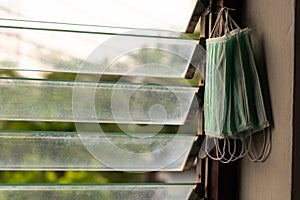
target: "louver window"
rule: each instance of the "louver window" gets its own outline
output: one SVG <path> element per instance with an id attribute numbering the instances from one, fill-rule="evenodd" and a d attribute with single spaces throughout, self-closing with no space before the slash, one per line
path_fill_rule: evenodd
<path id="1" fill-rule="evenodd" d="M 0 121 L 0 170 L 99 171 L 120 171 L 135 172 L 168 171 L 179 172 L 193 168 L 200 148 L 198 135 L 201 134 L 201 112 L 199 108 L 199 89 L 202 85 L 205 63 L 204 50 L 197 42 L 187 37 L 183 32 L 190 32 L 196 25 L 190 23 L 194 12 L 201 13 L 205 6 L 199 1 L 128 1 L 58 1 L 18 0 L 14 1 L 1 1 L 0 6 Z M 0 199 L 123 199 L 195 199 L 199 185 L 196 181 L 189 183 L 76 185 L 0 185 Z M 41 122 L 48 125 L 41 128 Z"/>

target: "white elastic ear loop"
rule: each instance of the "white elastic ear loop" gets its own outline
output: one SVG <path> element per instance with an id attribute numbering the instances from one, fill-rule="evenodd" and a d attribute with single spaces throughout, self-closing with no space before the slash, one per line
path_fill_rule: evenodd
<path id="1" fill-rule="evenodd" d="M 249 135 L 245 138 L 245 146 L 247 146 L 247 151 L 246 149 L 245 154 L 248 154 L 250 150 L 252 143 L 252 135 L 251 134 Z M 247 141 L 247 139 L 249 136 L 249 141 Z"/>
<path id="2" fill-rule="evenodd" d="M 247 141 L 247 138 L 248 137 L 244 138 L 243 137 L 238 140 L 241 141 L 241 146 L 242 148 L 240 153 L 234 160 L 234 161 L 238 159 L 242 158 L 246 155 L 247 155 L 249 151 L 249 147 L 250 147 L 249 144 L 250 144 L 251 146 L 252 139 L 250 136 L 250 140 L 248 145 Z"/>
<path id="3" fill-rule="evenodd" d="M 231 156 L 229 159 L 225 161 L 225 163 L 232 162 L 244 157 L 248 152 L 249 150 L 249 146 L 248 146 L 246 141 L 245 138 L 235 138 L 233 139 L 234 145 L 234 150 L 232 153 L 229 149 L 229 153 Z M 240 141 L 241 143 L 241 149 L 239 154 L 237 155 L 236 156 L 237 152 L 237 142 Z M 250 142 L 251 144 L 251 139 Z"/>
<path id="4" fill-rule="evenodd" d="M 227 143 L 228 142 L 227 148 L 228 148 L 228 153 L 230 151 L 231 147 L 230 148 L 231 144 L 230 146 L 230 141 L 228 141 L 228 139 L 229 138 L 224 138 L 224 144 L 226 142 Z M 227 163 L 230 158 L 226 158 L 226 156 L 224 156 L 220 161 L 224 163 Z"/>
<path id="5" fill-rule="evenodd" d="M 223 25 L 224 30 L 224 34 L 230 32 L 229 25 L 231 29 L 234 30 L 232 23 L 233 24 L 235 25 L 237 29 L 241 29 L 240 28 L 238 25 L 232 18 L 229 14 L 229 10 L 235 10 L 235 9 L 224 7 L 219 11 L 219 12 L 215 23 L 213 28 L 209 37 L 210 38 L 214 37 L 217 30 L 218 30 L 217 27 L 221 25 L 220 24 L 221 19 L 224 19 L 223 16 L 225 13 L 225 19 Z"/>
<path id="6" fill-rule="evenodd" d="M 228 33 L 233 30 L 236 29 L 240 29 L 240 27 L 238 25 L 233 19 L 230 15 L 229 12 L 229 10 L 234 10 L 236 9 L 228 8 L 227 7 L 223 9 L 225 9 L 225 24 L 226 32 Z"/>
<path id="7" fill-rule="evenodd" d="M 246 140 L 245 142 L 244 138 L 239 138 L 236 140 L 240 141 L 241 145 L 241 149 L 239 155 L 236 156 L 234 160 L 236 160 L 244 157 L 247 153 L 246 153 L 248 149 L 247 147 L 246 149 Z"/>
<path id="8" fill-rule="evenodd" d="M 231 162 L 235 159 L 236 147 L 236 140 L 234 139 L 233 138 L 234 144 L 233 152 L 231 152 L 231 143 L 229 138 L 226 138 L 228 145 L 227 144 L 228 148 L 228 153 L 230 156 L 231 157 L 227 158 L 224 156 L 225 157 L 221 160 L 219 160 L 223 163 L 227 163 Z"/>
<path id="9" fill-rule="evenodd" d="M 236 27 L 236 29 L 240 29 L 240 27 L 230 15 L 228 15 L 228 17 L 231 29 L 234 30 Z M 233 26 L 234 24 L 235 28 Z"/>
<path id="10" fill-rule="evenodd" d="M 220 139 L 216 138 L 211 138 L 213 141 L 216 148 L 216 155 L 215 157 L 210 154 L 208 150 L 208 142 L 209 138 L 207 137 L 206 136 L 205 143 L 205 152 L 209 158 L 213 159 L 214 160 L 219 161 L 223 163 L 227 163 L 235 161 L 245 156 L 249 152 L 252 142 L 252 137 L 251 135 L 247 137 L 249 137 L 249 141 L 247 141 L 247 138 L 238 139 L 234 139 L 233 142 L 234 142 L 233 147 L 233 151 L 231 148 L 230 139 L 228 138 L 224 138 L 223 141 L 224 141 L 222 150 L 221 150 L 219 142 Z M 241 149 L 242 148 L 240 153 L 236 157 L 237 147 L 237 140 L 240 140 L 242 145 Z M 230 156 L 231 157 L 227 158 L 225 157 L 226 153 L 226 146 L 228 150 L 227 151 Z"/>
<path id="11" fill-rule="evenodd" d="M 250 160 L 254 162 L 261 162 L 265 161 L 268 157 L 271 149 L 271 135 L 270 131 L 265 132 L 265 131 L 261 134 L 263 134 L 263 142 L 261 150 L 258 156 L 256 153 L 256 149 L 254 145 L 254 151 L 250 146 L 250 149 L 248 153 Z"/>
<path id="12" fill-rule="evenodd" d="M 257 156 L 256 152 L 257 154 L 257 149 L 255 145 L 254 145 L 253 149 L 250 149 L 249 153 L 251 153 L 253 158 L 252 161 L 257 162 L 259 162 L 261 159 L 264 153 L 264 152 L 266 145 L 266 138 L 264 132 L 263 134 L 263 141 L 261 150 L 259 154 Z"/>
<path id="13" fill-rule="evenodd" d="M 258 161 L 259 162 L 264 162 L 268 157 L 270 153 L 271 149 L 271 134 L 270 129 L 267 129 L 266 132 L 266 134 L 264 134 L 266 138 L 266 143 L 265 147 L 263 151 L 263 154 Z"/>
<path id="14" fill-rule="evenodd" d="M 227 8 L 224 13 L 225 14 L 224 27 L 225 32 L 224 30 L 225 34 L 226 34 L 230 32 L 229 25 L 228 20 L 229 22 L 228 17 L 229 14 L 228 11 L 229 13 L 228 9 L 229 8 Z"/>
<path id="15" fill-rule="evenodd" d="M 229 24 L 230 30 L 234 30 L 233 24 L 231 20 L 229 20 Z M 229 15 L 229 17 L 230 17 L 230 16 Z"/>
<path id="16" fill-rule="evenodd" d="M 241 144 L 242 142 L 242 147 L 243 151 L 241 151 L 241 153 L 239 157 L 240 158 L 241 158 L 248 154 L 248 152 L 249 152 L 252 141 L 252 138 L 250 134 L 250 137 L 248 136 L 247 136 L 244 138 L 245 137 L 240 138 Z M 249 142 L 247 142 L 247 139 L 249 137 L 250 139 L 249 138 Z"/>
<path id="17" fill-rule="evenodd" d="M 208 150 L 208 136 L 206 136 L 205 141 L 205 149 L 204 147 L 205 151 L 205 154 L 206 152 L 207 156 L 213 160 L 218 160 L 218 159 L 210 155 L 209 151 Z"/>
<path id="18" fill-rule="evenodd" d="M 233 152 L 231 152 L 230 143 L 229 144 L 228 152 L 230 156 L 230 158 L 229 159 L 225 159 L 221 160 L 221 162 L 226 163 L 232 162 L 244 157 L 248 152 L 251 145 L 252 139 L 253 138 L 249 137 L 250 139 L 248 144 L 247 140 L 247 136 L 246 138 L 237 138 L 239 139 L 234 138 L 233 140 L 234 144 L 234 148 Z M 237 141 L 241 141 L 241 148 L 242 148 L 239 154 L 239 155 L 236 156 L 237 145 Z M 229 141 L 229 138 L 228 139 Z"/>
<path id="19" fill-rule="evenodd" d="M 215 36 L 216 28 L 219 24 L 220 26 L 220 22 L 224 9 L 226 8 L 222 8 L 219 12 L 214 26 L 209 37 L 209 38 L 213 38 L 211 37 Z"/>
<path id="20" fill-rule="evenodd" d="M 217 143 L 215 139 L 217 138 L 213 138 L 214 144 L 216 148 L 216 157 L 215 157 L 211 155 L 210 154 L 208 150 L 208 141 L 209 137 L 207 136 L 206 135 L 205 142 L 205 146 L 204 150 L 205 148 L 205 154 L 206 152 L 207 156 L 213 160 L 214 160 L 218 161 L 224 157 L 224 154 L 221 154 L 221 157 L 219 157 L 219 146 L 218 148 L 219 143 Z M 224 150 L 224 145 L 223 148 Z"/>
<path id="21" fill-rule="evenodd" d="M 257 160 L 257 157 L 253 152 L 252 148 L 252 144 L 250 144 L 249 147 L 248 155 L 250 160 L 254 162 L 257 162 L 258 158 Z M 251 138 L 251 143 L 252 141 L 252 133 L 251 135 L 250 133 L 249 138 Z"/>
<path id="22" fill-rule="evenodd" d="M 233 142 L 233 152 L 231 152 L 231 145 L 229 137 L 228 139 L 227 137 L 228 141 L 228 153 L 230 156 L 231 157 L 227 160 L 232 161 L 234 159 L 236 152 L 237 147 L 236 144 L 236 140 L 234 137 Z"/>
<path id="23" fill-rule="evenodd" d="M 238 141 L 240 140 L 235 138 L 234 140 L 235 150 L 233 154 L 231 155 L 233 156 L 231 160 L 232 162 L 237 160 L 242 157 L 244 156 L 242 156 L 243 154 L 244 150 L 244 146 L 242 143 L 241 147 L 242 145 L 242 149 L 240 151 L 239 155 L 235 155 L 237 154 L 237 141 Z"/>
<path id="24" fill-rule="evenodd" d="M 227 144 L 226 140 L 227 142 L 226 138 L 223 139 L 224 143 L 223 141 L 223 147 L 222 151 L 221 151 L 219 143 L 220 139 L 215 138 L 213 139 L 217 141 L 216 147 L 217 151 L 217 156 L 219 160 L 223 159 L 225 157 L 226 151 L 226 142 Z M 222 157 L 218 157 L 220 152 L 221 156 Z"/>

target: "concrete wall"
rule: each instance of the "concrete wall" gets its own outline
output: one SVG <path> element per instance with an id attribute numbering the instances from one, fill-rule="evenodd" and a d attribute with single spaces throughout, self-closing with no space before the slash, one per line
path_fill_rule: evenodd
<path id="1" fill-rule="evenodd" d="M 295 40 L 296 38 L 295 45 L 295 63 L 294 78 L 295 82 L 294 89 L 294 130 L 294 140 L 293 138 L 294 146 L 293 144 L 294 149 L 293 156 L 294 156 L 293 161 L 294 161 L 293 166 L 293 200 L 299 200 L 300 198 L 300 193 L 299 189 L 300 181 L 300 131 L 300 5 L 300 1 L 298 1 L 296 7 L 296 23 L 295 21 L 296 28 L 296 32 L 295 30 L 296 35 Z"/>
<path id="2" fill-rule="evenodd" d="M 292 177 L 293 121 L 293 97 L 294 75 L 294 50 L 295 14 L 295 0 L 246 0 L 242 10 L 242 23 L 247 25 L 253 29 L 253 43 L 260 73 L 265 66 L 269 84 L 270 96 L 270 103 L 272 106 L 274 126 L 272 130 L 272 150 L 269 159 L 264 163 L 251 163 L 248 158 L 244 158 L 241 162 L 240 167 L 241 176 L 239 185 L 240 189 L 239 199 L 244 200 L 286 200 L 291 199 L 292 189 Z"/>

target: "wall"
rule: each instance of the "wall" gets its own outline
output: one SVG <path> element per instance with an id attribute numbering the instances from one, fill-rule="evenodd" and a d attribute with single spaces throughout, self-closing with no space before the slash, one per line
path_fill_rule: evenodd
<path id="1" fill-rule="evenodd" d="M 240 164 L 240 181 L 239 185 L 240 189 L 239 199 L 244 200 L 286 200 L 291 199 L 292 171 L 293 117 L 293 94 L 294 72 L 294 51 L 295 13 L 294 0 L 245 0 L 242 10 L 242 22 L 253 29 L 253 39 L 254 47 L 260 73 L 266 72 L 268 80 L 270 93 L 270 101 L 267 105 L 272 105 L 274 127 L 272 130 L 272 150 L 269 159 L 264 163 L 251 163 L 248 158 L 244 158 Z"/>
<path id="2" fill-rule="evenodd" d="M 294 124 L 294 137 L 293 141 L 294 145 L 293 160 L 294 160 L 293 165 L 293 200 L 299 200 L 300 198 L 300 193 L 299 189 L 300 181 L 300 131 L 300 4 L 299 0 L 298 2 L 297 0 L 296 9 L 296 21 L 295 23 L 296 27 L 295 34 L 296 32 L 295 41 L 295 54 L 296 52 L 295 60 L 294 81 L 295 79 L 294 92 Z"/>

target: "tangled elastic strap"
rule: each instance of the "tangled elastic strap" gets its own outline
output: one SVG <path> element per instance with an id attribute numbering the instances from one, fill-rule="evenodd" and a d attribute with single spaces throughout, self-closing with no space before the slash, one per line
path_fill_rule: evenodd
<path id="1" fill-rule="evenodd" d="M 234 161 L 243 157 L 248 154 L 251 161 L 256 162 L 261 162 L 265 161 L 268 157 L 270 153 L 271 147 L 271 134 L 270 129 L 266 129 L 262 134 L 258 134 L 263 138 L 260 150 L 256 146 L 252 141 L 254 136 L 255 135 L 251 134 L 246 137 L 242 138 L 233 138 L 235 139 L 227 138 L 218 138 L 206 136 L 204 149 L 207 156 L 212 159 L 219 161 L 223 163 L 228 163 Z M 211 142 L 215 148 L 215 155 L 211 155 Z"/>

